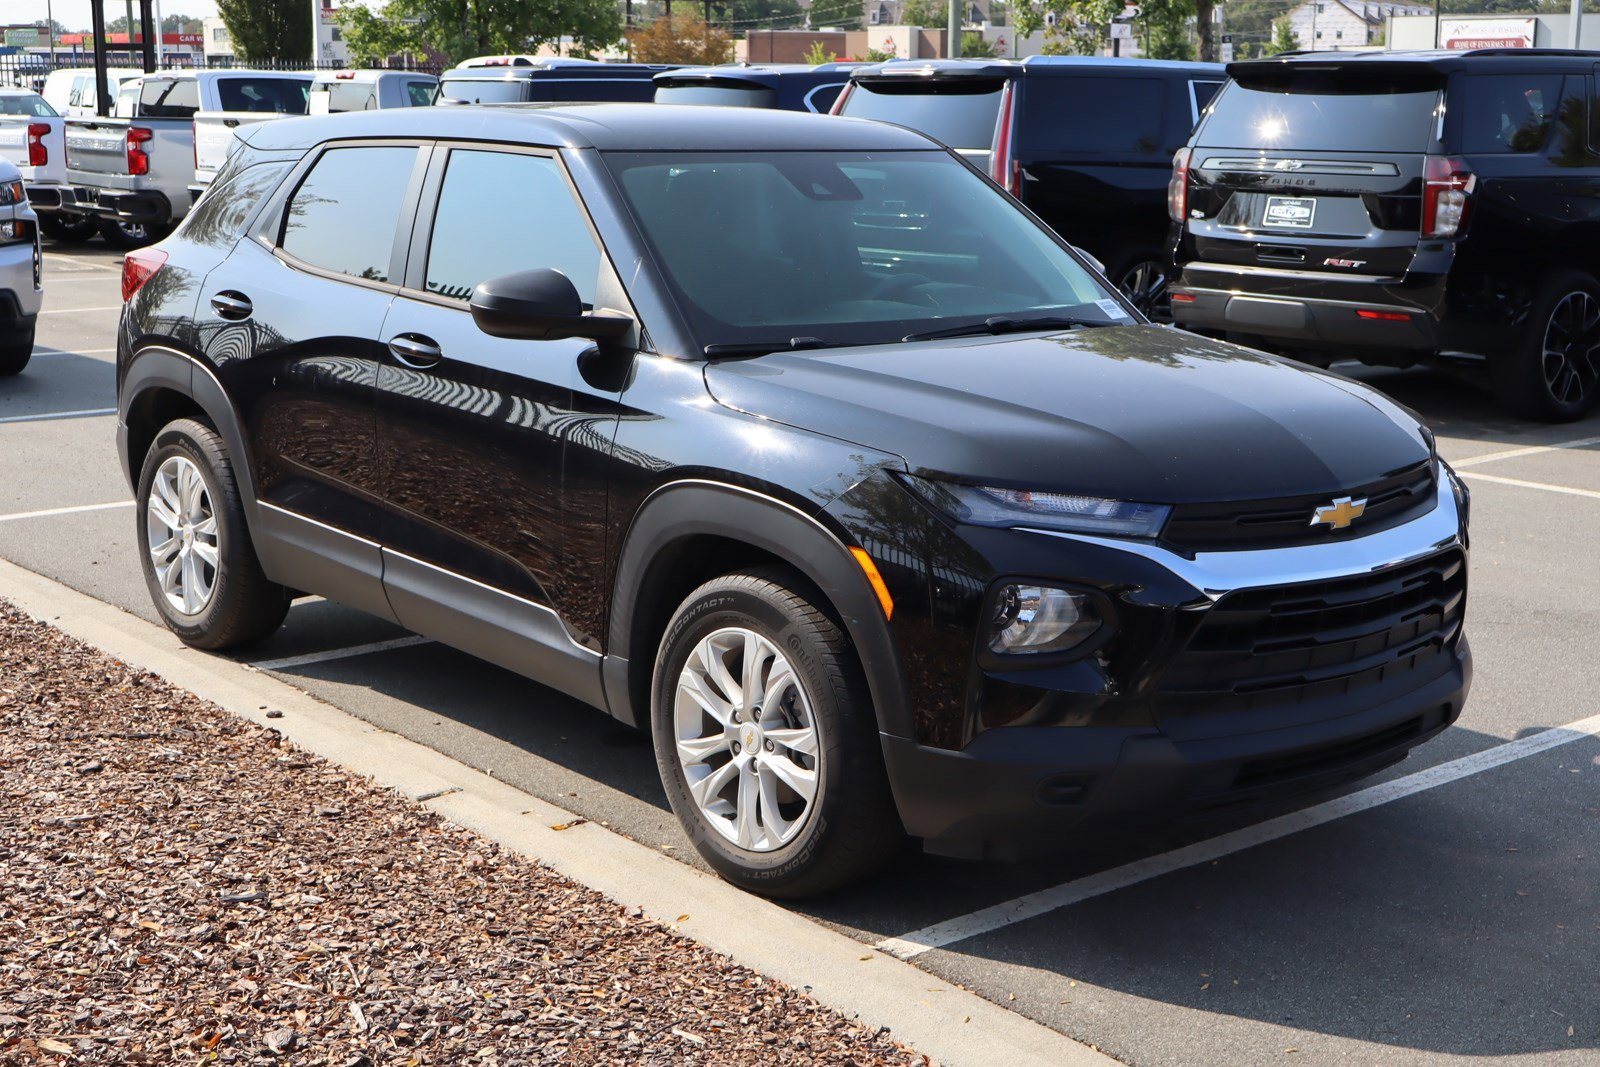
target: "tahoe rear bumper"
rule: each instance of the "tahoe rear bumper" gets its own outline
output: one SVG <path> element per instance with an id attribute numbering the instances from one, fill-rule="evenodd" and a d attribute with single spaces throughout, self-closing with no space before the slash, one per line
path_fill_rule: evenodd
<path id="1" fill-rule="evenodd" d="M 1440 346 L 1438 323 L 1428 311 L 1416 307 L 1379 301 L 1351 301 L 1309 297 L 1267 296 L 1224 290 L 1197 288 L 1180 284 L 1172 287 L 1172 318 L 1183 328 L 1242 332 L 1318 348 L 1366 346 L 1422 352 L 1436 352 Z"/>

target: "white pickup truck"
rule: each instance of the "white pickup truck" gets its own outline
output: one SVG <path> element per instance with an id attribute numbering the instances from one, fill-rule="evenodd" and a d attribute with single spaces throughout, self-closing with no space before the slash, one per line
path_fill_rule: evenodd
<path id="1" fill-rule="evenodd" d="M 79 216 L 61 214 L 60 193 L 66 178 L 64 119 L 38 94 L 26 89 L 0 88 L 0 158 L 16 166 L 25 185 L 27 196 L 37 214 L 40 228 L 45 234 L 59 240 L 89 239 L 95 235 L 96 227 Z"/>
<path id="2" fill-rule="evenodd" d="M 119 95 L 116 118 L 74 118 L 66 120 L 67 184 L 63 194 L 63 209 L 95 217 L 108 243 L 129 249 L 161 239 L 185 215 L 204 184 L 195 182 L 199 150 L 197 130 L 223 129 L 222 158 L 235 128 L 244 123 L 306 113 L 311 74 L 230 69 L 199 71 L 170 71 L 147 75 L 137 83 L 136 98 L 125 89 Z"/>

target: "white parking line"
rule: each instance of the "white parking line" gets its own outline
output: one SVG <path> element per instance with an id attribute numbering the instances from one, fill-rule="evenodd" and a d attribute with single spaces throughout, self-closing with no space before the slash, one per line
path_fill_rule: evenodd
<path id="1" fill-rule="evenodd" d="M 1589 437 L 1555 444 L 1523 447 L 1466 458 L 1449 464 L 1455 469 L 1459 470 L 1466 467 L 1555 451 L 1587 447 L 1600 444 L 1600 437 Z"/>
<path id="2" fill-rule="evenodd" d="M 106 408 L 102 409 L 88 409 L 72 411 L 0 417 L 0 424 L 55 420 L 85 417 L 93 417 L 116 414 L 116 408 Z"/>
<path id="3" fill-rule="evenodd" d="M 107 503 L 73 506 L 0 515 L 0 522 L 5 522 L 115 509 L 132 506 L 134 502 L 130 500 Z"/>
<path id="4" fill-rule="evenodd" d="M 1596 499 L 1600 499 L 1600 491 L 1590 490 L 1540 482 L 1484 474 L 1476 471 L 1466 471 L 1463 476 L 1479 481 L 1483 481 L 1523 488 L 1539 490 Z"/>
<path id="5" fill-rule="evenodd" d="M 120 272 L 120 265 L 113 266 L 100 261 L 78 257 L 63 253 L 52 251 L 46 253 L 45 264 L 47 268 L 53 263 L 60 262 L 67 262 L 80 265 L 79 269 L 90 269 L 111 272 Z"/>
<path id="6" fill-rule="evenodd" d="M 394 639 L 274 660 L 246 664 L 259 670 L 281 671 L 291 668 L 429 643 L 431 639 L 414 635 Z"/>
<path id="7" fill-rule="evenodd" d="M 54 315 L 84 313 L 91 313 L 116 310 L 120 312 L 122 305 L 116 305 L 98 306 L 78 308 L 47 308 L 41 311 L 41 315 Z"/>
<path id="8" fill-rule="evenodd" d="M 107 281 L 103 276 L 97 272 L 78 268 L 74 268 L 62 271 L 57 274 L 80 275 L 75 277 L 61 277 L 53 274 L 46 276 L 45 281 L 48 285 L 61 284 L 79 282 L 98 282 L 103 283 Z"/>
<path id="9" fill-rule="evenodd" d="M 875 948 L 902 959 L 911 959 L 928 951 L 1000 929 L 1082 901 L 1228 855 L 1364 811 L 1579 740 L 1600 736 L 1600 714 L 1518 739 L 1295 812 L 1165 853 L 1081 878 L 876 943 Z"/>
<path id="10" fill-rule="evenodd" d="M 33 359 L 47 356 L 70 355 L 89 356 L 116 353 L 116 347 L 106 347 L 104 348 L 97 348 L 70 350 L 52 349 L 36 349 L 32 354 Z"/>

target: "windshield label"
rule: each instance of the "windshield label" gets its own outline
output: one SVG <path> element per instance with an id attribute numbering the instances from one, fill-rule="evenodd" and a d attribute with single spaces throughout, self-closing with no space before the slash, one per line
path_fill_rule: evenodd
<path id="1" fill-rule="evenodd" d="M 1315 198 L 1301 197 L 1268 196 L 1261 224 L 1268 226 L 1291 228 L 1310 228 L 1313 222 L 1316 203 Z"/>
<path id="2" fill-rule="evenodd" d="M 1123 319 L 1131 318 L 1127 311 L 1116 301 L 1112 299 L 1100 299 L 1095 302 L 1102 312 L 1112 318 Z"/>

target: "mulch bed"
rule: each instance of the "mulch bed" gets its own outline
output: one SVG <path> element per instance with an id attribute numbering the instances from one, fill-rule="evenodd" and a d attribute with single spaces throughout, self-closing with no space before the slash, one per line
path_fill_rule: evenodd
<path id="1" fill-rule="evenodd" d="M 403 797 L 297 749 L 279 737 L 0 604 L 0 1063 L 244 1063 L 488 1065 L 537 1064 L 926 1064 L 925 1057 L 598 894 L 446 822 Z"/>

